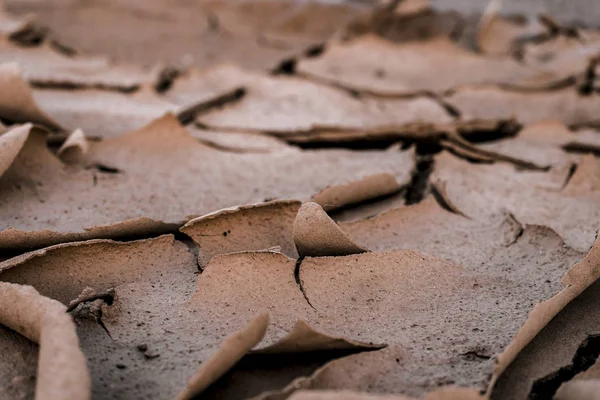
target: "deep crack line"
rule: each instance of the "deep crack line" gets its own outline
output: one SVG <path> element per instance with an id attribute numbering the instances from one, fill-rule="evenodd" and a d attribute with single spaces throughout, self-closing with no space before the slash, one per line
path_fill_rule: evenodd
<path id="1" fill-rule="evenodd" d="M 587 337 L 578 347 L 570 365 L 564 366 L 553 372 L 535 381 L 528 396 L 528 400 L 549 399 L 553 398 L 557 391 L 563 383 L 571 380 L 579 373 L 587 370 L 592 367 L 600 355 L 600 335 L 594 334 Z"/>
<path id="2" fill-rule="evenodd" d="M 562 185 L 561 190 L 564 190 L 569 184 L 572 178 L 575 174 L 578 168 L 578 164 L 574 163 L 570 165 L 569 170 L 565 179 L 565 180 Z"/>
<path id="3" fill-rule="evenodd" d="M 177 68 L 173 67 L 166 67 L 161 70 L 157 79 L 154 85 L 154 90 L 158 93 L 163 93 L 167 91 L 172 87 L 174 83 L 181 74 L 181 73 Z"/>
<path id="4" fill-rule="evenodd" d="M 107 334 L 110 338 L 114 340 L 112 336 L 102 320 L 102 310 L 99 310 L 98 313 L 99 314 L 95 316 L 96 320 L 96 321 L 100 326 Z"/>
<path id="5" fill-rule="evenodd" d="M 470 219 L 470 217 L 465 214 L 452 203 L 448 197 L 445 190 L 445 182 L 435 182 L 430 184 L 430 190 L 432 195 L 440 207 L 451 213 Z"/>
<path id="6" fill-rule="evenodd" d="M 300 277 L 300 268 L 304 257 L 299 257 L 296 261 L 295 267 L 294 274 L 295 281 L 303 295 L 304 298 L 309 306 L 315 310 L 317 309 L 313 306 L 308 298 L 306 293 L 304 289 L 302 281 Z"/>
<path id="7" fill-rule="evenodd" d="M 183 126 L 192 123 L 197 116 L 212 110 L 240 100 L 245 96 L 247 90 L 243 87 L 239 87 L 228 92 L 221 94 L 218 96 L 186 107 L 179 111 L 176 116 L 179 121 Z"/>
<path id="8" fill-rule="evenodd" d="M 411 181 L 408 186 L 406 192 L 406 204 L 409 205 L 418 203 L 424 199 L 430 187 L 429 179 L 434 167 L 434 154 L 438 153 L 442 148 L 436 143 L 430 143 L 424 142 L 416 144 L 416 162 L 414 170 L 412 174 Z"/>

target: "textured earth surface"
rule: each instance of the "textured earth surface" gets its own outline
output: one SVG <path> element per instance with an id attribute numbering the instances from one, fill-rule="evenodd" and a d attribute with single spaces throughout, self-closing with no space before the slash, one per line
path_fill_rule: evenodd
<path id="1" fill-rule="evenodd" d="M 177 399 L 381 400 L 524 399 L 588 400 L 600 393 L 600 286 L 600 29 L 569 24 L 577 3 L 494 2 L 482 12 L 483 3 L 406 0 L 383 4 L 364 2 L 169 0 L 134 1 L 110 0 L 8 1 L 0 16 L 0 399 Z M 585 18 L 592 18 L 596 10 L 588 3 Z"/>

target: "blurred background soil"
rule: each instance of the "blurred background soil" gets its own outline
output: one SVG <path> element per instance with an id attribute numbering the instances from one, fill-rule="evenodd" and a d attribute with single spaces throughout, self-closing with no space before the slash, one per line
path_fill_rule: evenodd
<path id="1" fill-rule="evenodd" d="M 231 60 L 247 68 L 270 69 L 274 60 L 297 54 L 299 48 L 307 48 L 328 38 L 348 22 L 366 14 L 375 0 L 113 0 L 4 0 L 5 7 L 9 12 L 19 15 L 33 13 L 44 28 L 48 28 L 56 41 L 82 53 L 109 55 L 113 60 L 152 66 L 158 63 L 176 67 L 204 67 Z M 596 26 L 600 25 L 600 0 L 503 0 L 502 11 L 506 14 L 536 15 L 547 12 L 561 22 Z M 480 13 L 487 5 L 487 0 L 431 0 L 434 8 L 468 15 Z M 312 32 L 314 37 L 294 37 L 294 32 Z M 270 32 L 268 37 L 256 33 L 259 29 Z"/>

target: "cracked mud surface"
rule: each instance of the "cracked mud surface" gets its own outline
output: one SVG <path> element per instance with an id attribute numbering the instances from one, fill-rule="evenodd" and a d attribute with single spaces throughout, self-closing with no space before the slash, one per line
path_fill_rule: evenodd
<path id="1" fill-rule="evenodd" d="M 7 0 L 0 17 L 0 399 L 252 399 L 271 400 L 542 399 L 587 400 L 600 388 L 598 301 L 600 269 L 600 130 L 599 29 L 561 24 L 550 15 L 507 16 L 495 1 L 479 16 L 437 10 L 424 0 L 380 2 L 254 1 L 68 1 Z"/>

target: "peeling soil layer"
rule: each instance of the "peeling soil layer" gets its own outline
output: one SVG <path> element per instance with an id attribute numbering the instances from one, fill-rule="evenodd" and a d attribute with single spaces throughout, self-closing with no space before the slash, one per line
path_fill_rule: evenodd
<path id="1" fill-rule="evenodd" d="M 496 0 L 477 16 L 437 10 L 424 0 L 322 2 L 259 0 L 140 1 L 7 0 L 0 12 L 0 399 L 39 399 L 224 399 L 305 400 L 596 399 L 600 390 L 600 329 L 597 298 L 600 291 L 600 30 L 562 24 L 550 15 L 508 15 Z"/>

